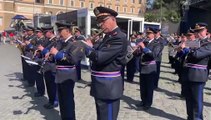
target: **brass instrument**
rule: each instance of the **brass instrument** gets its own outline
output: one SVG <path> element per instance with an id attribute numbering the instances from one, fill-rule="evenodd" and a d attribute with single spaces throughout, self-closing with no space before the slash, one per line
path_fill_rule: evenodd
<path id="1" fill-rule="evenodd" d="M 24 52 L 25 46 L 22 45 L 23 41 L 22 43 L 23 37 L 22 36 L 18 36 L 14 41 L 15 44 L 16 42 L 16 46 L 20 51 L 22 55 Z"/>
<path id="2" fill-rule="evenodd" d="M 193 41 L 187 41 L 185 42 L 185 46 L 189 48 L 199 48 L 200 46 L 200 41 L 195 40 Z"/>
<path id="3" fill-rule="evenodd" d="M 97 33 L 93 36 L 87 39 L 87 40 L 91 40 L 91 41 L 94 45 L 97 41 L 96 38 L 103 33 L 106 29 L 105 29 L 101 30 L 101 31 Z M 85 41 L 86 41 L 86 40 L 85 39 Z"/>
<path id="4" fill-rule="evenodd" d="M 127 48 L 126 60 L 127 64 L 134 56 L 134 54 L 133 56 L 134 52 L 138 50 L 139 49 L 141 48 L 136 46 L 134 49 L 131 45 L 128 45 Z M 147 39 L 148 38 L 144 38 L 144 40 L 140 42 L 143 42 L 144 43 Z"/>

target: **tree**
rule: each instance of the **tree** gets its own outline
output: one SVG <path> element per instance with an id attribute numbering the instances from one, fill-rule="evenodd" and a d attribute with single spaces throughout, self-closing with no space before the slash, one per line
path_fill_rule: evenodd
<path id="1" fill-rule="evenodd" d="M 182 16 L 181 15 L 181 10 L 182 10 L 181 8 L 182 4 L 187 0 L 147 0 L 147 8 L 144 18 L 145 16 L 145 20 L 150 22 L 154 21 L 155 22 L 168 21 L 172 22 L 177 23 L 180 21 Z"/>

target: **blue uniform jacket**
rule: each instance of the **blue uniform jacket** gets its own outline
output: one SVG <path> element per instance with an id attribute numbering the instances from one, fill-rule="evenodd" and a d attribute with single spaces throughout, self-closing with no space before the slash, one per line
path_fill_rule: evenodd
<path id="1" fill-rule="evenodd" d="M 204 39 L 200 41 L 201 45 L 201 47 L 197 49 L 194 49 L 190 50 L 190 52 L 187 57 L 185 65 L 187 72 L 187 79 L 188 81 L 199 82 L 206 82 L 207 80 L 208 75 L 208 71 L 207 67 L 209 59 L 210 59 L 211 51 L 211 43 L 208 39 Z"/>
<path id="2" fill-rule="evenodd" d="M 154 40 L 153 41 L 149 43 L 145 42 L 144 41 L 145 47 L 142 51 L 141 54 L 141 68 L 140 72 L 141 74 L 145 74 L 156 73 L 157 72 L 156 65 L 156 61 L 159 57 L 161 54 L 162 50 L 162 46 L 158 41 Z"/>
<path id="3" fill-rule="evenodd" d="M 86 54 L 87 56 L 91 61 L 92 77 L 91 75 L 92 80 L 91 89 L 91 95 L 95 97 L 95 98 L 104 99 L 117 99 L 121 97 L 123 93 L 123 81 L 120 72 L 122 66 L 126 64 L 126 59 L 125 59 L 127 47 L 127 40 L 125 34 L 121 32 L 120 28 L 116 28 L 116 29 L 112 31 L 112 32 L 105 35 L 102 42 L 98 43 L 100 44 L 94 48 L 86 48 Z"/>

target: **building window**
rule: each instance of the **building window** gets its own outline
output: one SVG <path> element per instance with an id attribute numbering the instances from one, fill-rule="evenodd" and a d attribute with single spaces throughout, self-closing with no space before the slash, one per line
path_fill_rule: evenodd
<path id="1" fill-rule="evenodd" d="M 52 0 L 48 0 L 48 4 L 52 4 Z"/>
<path id="2" fill-rule="evenodd" d="M 84 6 L 84 2 L 80 2 L 80 7 L 83 8 Z"/>
<path id="3" fill-rule="evenodd" d="M 139 0 L 139 4 L 142 4 L 142 0 Z"/>
<path id="4" fill-rule="evenodd" d="M 94 8 L 94 3 L 91 2 L 89 8 L 92 9 Z"/>
<path id="5" fill-rule="evenodd" d="M 0 17 L 0 26 L 4 25 L 3 24 L 3 17 Z"/>
<path id="6" fill-rule="evenodd" d="M 64 6 L 62 5 L 64 5 L 64 1 L 62 0 L 60 0 L 60 5 Z"/>
<path id="7" fill-rule="evenodd" d="M 70 2 L 70 6 L 74 6 L 74 0 L 71 0 Z"/>
<path id="8" fill-rule="evenodd" d="M 116 11 L 119 12 L 119 8 L 120 7 L 116 6 Z"/>
<path id="9" fill-rule="evenodd" d="M 127 11 L 127 8 L 126 7 L 122 8 L 124 9 L 124 13 L 128 12 Z"/>
<path id="10" fill-rule="evenodd" d="M 111 6 L 109 5 L 106 7 L 111 8 Z"/>
<path id="11" fill-rule="evenodd" d="M 135 3 L 135 0 L 131 0 L 131 3 Z"/>
<path id="12" fill-rule="evenodd" d="M 131 8 L 131 13 L 133 13 L 134 12 L 134 8 Z"/>
<path id="13" fill-rule="evenodd" d="M 35 0 L 35 3 L 44 3 L 44 0 Z"/>

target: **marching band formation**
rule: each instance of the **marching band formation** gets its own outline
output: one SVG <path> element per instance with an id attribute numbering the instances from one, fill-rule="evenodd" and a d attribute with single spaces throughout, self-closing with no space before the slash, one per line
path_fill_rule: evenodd
<path id="1" fill-rule="evenodd" d="M 82 35 L 80 28 L 75 28 L 73 33 L 71 29 L 72 25 L 64 21 L 59 21 L 55 24 L 58 31 L 54 31 L 53 26 L 37 28 L 27 26 L 20 37 L 16 41 L 18 47 L 22 53 L 22 57 L 23 79 L 28 81 L 28 86 L 34 86 L 36 83 L 37 92 L 33 95 L 36 97 L 43 97 L 47 88 L 48 102 L 43 106 L 47 109 L 52 109 L 59 106 L 62 120 L 75 120 L 74 86 L 76 81 L 81 79 L 81 61 L 85 56 L 90 59 L 91 77 L 91 89 L 90 94 L 94 97 L 97 115 L 97 120 L 117 120 L 120 104 L 120 100 L 124 90 L 124 75 L 126 70 L 126 81 L 133 83 L 134 75 L 137 71 L 140 72 L 140 94 L 141 102 L 135 106 L 142 107 L 144 111 L 150 109 L 153 102 L 153 94 L 154 90 L 158 89 L 162 54 L 164 47 L 168 45 L 169 49 L 169 62 L 179 77 L 179 82 L 181 85 L 181 97 L 186 99 L 187 117 L 188 120 L 203 120 L 203 90 L 208 78 L 209 70 L 208 64 L 211 56 L 211 45 L 210 36 L 207 31 L 207 23 L 198 23 L 187 31 L 187 33 L 180 36 L 175 36 L 168 40 L 164 37 L 162 37 L 160 29 L 148 28 L 145 33 L 138 32 L 135 34 L 130 35 L 130 40 L 128 41 L 126 35 L 118 26 L 116 20 L 117 12 L 111 9 L 104 7 L 95 7 L 94 12 L 98 25 L 102 31 L 94 30 L 90 38 L 86 38 Z"/>

